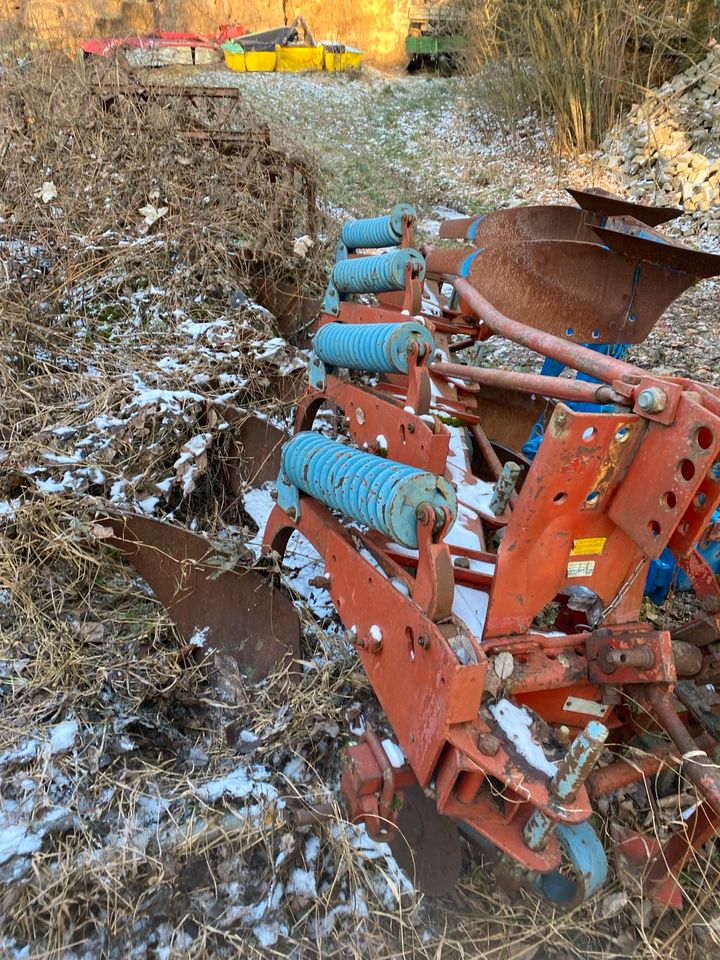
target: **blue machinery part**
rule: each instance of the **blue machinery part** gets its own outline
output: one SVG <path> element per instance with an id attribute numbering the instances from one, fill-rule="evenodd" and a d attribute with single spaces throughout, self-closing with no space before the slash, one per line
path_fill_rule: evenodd
<path id="1" fill-rule="evenodd" d="M 587 726 L 573 741 L 565 757 L 560 763 L 549 785 L 549 792 L 552 800 L 560 806 L 573 801 L 600 754 L 608 734 L 608 730 L 603 724 L 592 720 Z M 557 824 L 540 810 L 536 810 L 527 821 L 524 830 L 525 841 L 532 850 L 543 849 Z"/>
<path id="2" fill-rule="evenodd" d="M 418 548 L 417 528 L 418 524 L 417 510 L 423 504 L 430 504 L 439 515 L 436 529 L 441 529 L 445 521 L 438 508 L 447 508 L 454 523 L 457 513 L 456 493 L 446 480 L 433 474 L 360 451 L 311 431 L 305 431 L 295 435 L 283 448 L 280 471 L 277 483 L 278 503 L 293 519 L 299 519 L 301 508 L 299 492 L 303 492 L 346 517 L 368 526 L 398 543 L 410 548 Z"/>
<path id="3" fill-rule="evenodd" d="M 315 389 L 325 390 L 327 369 L 338 367 L 376 373 L 408 373 L 409 356 L 413 346 L 417 343 L 419 357 L 434 353 L 435 346 L 433 337 L 423 325 L 415 320 L 401 323 L 355 324 L 329 323 L 320 328 L 314 339 L 314 351 L 310 363 L 310 382 Z"/>
<path id="4" fill-rule="evenodd" d="M 574 878 L 557 871 L 540 875 L 535 882 L 535 887 L 551 902 L 567 907 L 589 899 L 604 885 L 608 871 L 607 857 L 601 842 L 590 823 L 586 821 L 575 825 L 558 824 L 555 829 L 555 834 L 573 868 Z"/>
<path id="5" fill-rule="evenodd" d="M 677 564 L 671 551 L 666 548 L 657 560 L 651 561 L 646 582 L 646 593 L 654 603 L 659 604 L 664 601 L 672 587 L 679 592 L 691 591 L 692 587 L 690 580 L 681 568 Z M 717 575 L 720 575 L 720 541 L 701 541 L 698 545 L 697 549 Z M 720 509 L 712 517 L 712 523 L 720 523 Z"/>
<path id="6" fill-rule="evenodd" d="M 540 850 L 546 845 L 551 834 L 555 833 L 573 867 L 574 878 L 555 872 L 539 876 L 534 884 L 549 900 L 566 906 L 587 899 L 603 885 L 607 876 L 608 864 L 604 849 L 593 828 L 587 821 L 572 825 L 556 823 L 540 810 L 536 810 L 527 821 L 524 830 L 525 839 L 531 849 Z M 608 728 L 596 721 L 591 721 L 572 743 L 564 759 L 560 761 L 549 786 L 550 799 L 560 807 L 574 800 L 580 788 L 597 761 L 608 735 Z"/>
<path id="7" fill-rule="evenodd" d="M 339 253 L 341 258 L 349 251 L 360 249 L 373 249 L 401 244 L 403 233 L 403 221 L 404 217 L 408 222 L 414 222 L 416 218 L 416 213 L 413 207 L 407 204 L 397 204 L 389 215 L 366 219 L 350 220 L 343 225 L 341 232 Z"/>
<path id="8" fill-rule="evenodd" d="M 405 290 L 406 283 L 406 272 L 409 267 L 413 277 L 422 282 L 425 276 L 425 260 L 417 250 L 407 248 L 381 254 L 338 260 L 333 266 L 323 305 L 324 312 L 334 315 L 339 313 L 341 296 L 348 294 L 375 293 Z"/>

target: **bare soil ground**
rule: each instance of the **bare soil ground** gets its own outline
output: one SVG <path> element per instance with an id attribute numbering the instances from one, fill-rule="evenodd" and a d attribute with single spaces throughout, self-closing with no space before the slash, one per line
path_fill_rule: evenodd
<path id="1" fill-rule="evenodd" d="M 221 479 L 226 420 L 211 413 L 223 401 L 286 423 L 292 397 L 279 397 L 278 382 L 306 365 L 306 355 L 280 334 L 274 317 L 253 301 L 253 263 L 278 282 L 318 291 L 342 216 L 380 213 L 399 200 L 416 203 L 428 239 L 448 211 L 475 212 L 501 204 L 561 200 L 565 184 L 613 186 L 612 176 L 589 159 L 554 157 L 532 117 L 511 140 L 482 109 L 468 81 L 367 75 L 359 79 L 193 74 L 193 83 L 235 82 L 250 105 L 274 125 L 273 145 L 280 155 L 302 155 L 325 212 L 311 247 L 305 208 L 290 197 L 284 225 L 267 216 L 273 198 L 263 150 L 238 155 L 185 135 L 195 122 L 185 105 L 119 98 L 109 105 L 72 73 L 30 68 L 1 75 L 0 376 L 4 413 L 0 427 L 0 955 L 15 958 L 195 958 L 244 956 L 488 958 L 689 957 L 705 955 L 719 943 L 717 852 L 712 849 L 683 877 L 689 909 L 682 915 L 643 903 L 636 878 L 615 874 L 599 899 L 565 914 L 524 893 L 506 894 L 495 885 L 475 847 L 465 844 L 463 877 L 453 896 L 435 901 L 414 891 L 388 851 L 337 815 L 326 824 L 295 829 L 288 818 L 287 801 L 337 799 L 340 749 L 369 722 L 383 722 L 354 653 L 343 641 L 326 592 L 310 582 L 313 558 L 308 545 L 296 544 L 284 582 L 303 614 L 305 670 L 295 687 L 282 673 L 252 688 L 224 661 L 221 684 L 210 682 L 218 662 L 194 664 L 163 610 L 125 561 L 106 547 L 98 513 L 115 505 L 187 523 L 214 539 L 222 563 L 236 563 L 239 542 L 253 550 L 268 498 L 229 495 Z M 634 355 L 644 365 L 718 383 L 718 287 L 710 280 L 683 296 Z M 651 784 L 605 805 L 595 824 L 611 847 L 610 824 L 665 829 L 692 800 L 681 781 L 662 799 Z M 496 344 L 493 359 L 525 366 L 535 362 L 522 351 Z"/>

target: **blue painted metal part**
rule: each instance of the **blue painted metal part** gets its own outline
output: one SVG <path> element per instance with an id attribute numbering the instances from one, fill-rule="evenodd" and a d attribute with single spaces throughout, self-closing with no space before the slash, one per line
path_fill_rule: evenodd
<path id="1" fill-rule="evenodd" d="M 423 325 L 416 321 L 399 323 L 360 324 L 329 323 L 322 327 L 315 336 L 313 345 L 315 353 L 328 366 L 373 372 L 408 373 L 408 356 L 414 344 L 420 344 L 420 357 L 435 351 L 434 338 Z"/>
<path id="2" fill-rule="evenodd" d="M 521 450 L 532 461 L 536 455 L 544 435 L 543 417 L 540 417 L 533 428 L 527 442 Z M 596 344 L 583 344 L 583 346 L 595 352 L 610 356 L 616 359 L 624 359 L 629 349 L 629 344 Z M 541 369 L 542 376 L 557 377 L 564 371 L 565 367 L 562 363 L 551 358 L 546 358 Z M 588 403 L 568 402 L 568 406 L 580 412 L 612 412 L 614 408 L 610 405 L 600 405 Z M 586 382 L 601 383 L 595 378 L 582 372 L 577 372 L 576 379 Z"/>
<path id="3" fill-rule="evenodd" d="M 328 369 L 339 367 L 370 372 L 408 373 L 408 359 L 411 348 L 415 343 L 420 345 L 419 355 L 424 356 L 435 349 L 434 339 L 427 329 L 416 320 L 400 323 L 374 324 L 354 324 L 328 323 L 319 330 L 314 339 L 314 351 L 310 359 L 309 374 L 310 383 L 317 390 L 325 390 Z"/>
<path id="4" fill-rule="evenodd" d="M 481 222 L 485 219 L 486 215 L 483 214 L 477 218 L 471 226 L 468 232 L 467 239 L 474 241 L 477 230 Z"/>
<path id="5" fill-rule="evenodd" d="M 408 204 L 397 204 L 389 215 L 366 219 L 352 220 L 343 224 L 341 231 L 340 242 L 347 250 L 368 249 L 397 245 L 402 241 L 403 218 L 416 219 L 416 210 Z"/>
<path id="6" fill-rule="evenodd" d="M 534 886 L 545 898 L 555 904 L 567 907 L 589 899 L 605 884 L 608 872 L 608 863 L 604 848 L 592 826 L 587 821 L 574 825 L 558 824 L 554 832 L 573 868 L 574 878 L 558 871 L 547 874 L 542 874 L 536 879 Z"/>
<path id="7" fill-rule="evenodd" d="M 297 520 L 301 506 L 298 491 L 302 491 L 332 509 L 383 534 L 398 543 L 410 548 L 417 548 L 417 509 L 426 502 L 435 508 L 447 508 L 454 522 L 457 515 L 457 498 L 454 490 L 445 479 L 424 471 L 369 454 L 309 431 L 295 435 L 283 448 L 277 487 L 279 505 Z M 439 515 L 437 529 L 441 528 L 443 520 Z"/>
<path id="8" fill-rule="evenodd" d="M 672 586 L 678 592 L 690 591 L 692 587 L 690 580 L 684 572 L 677 564 L 671 551 L 666 548 L 657 560 L 651 561 L 646 582 L 646 593 L 654 603 L 659 604 L 665 600 Z M 698 551 L 713 570 L 720 577 L 720 541 L 700 541 L 697 547 Z M 712 523 L 720 523 L 720 509 L 713 514 Z"/>
<path id="9" fill-rule="evenodd" d="M 346 294 L 377 293 L 403 290 L 405 286 L 406 269 L 410 265 L 413 275 L 421 282 L 425 276 L 425 260 L 417 250 L 409 248 L 386 253 L 336 261 L 333 267 L 323 306 L 323 312 L 338 315 L 340 296 Z"/>
<path id="10" fill-rule="evenodd" d="M 415 276 L 422 280 L 425 275 L 425 261 L 421 254 L 413 249 L 403 249 L 384 254 L 373 255 L 335 262 L 331 274 L 331 281 L 339 293 L 371 293 L 401 290 L 405 288 L 405 271 L 408 266 L 412 267 Z"/>
<path id="11" fill-rule="evenodd" d="M 561 806 L 572 802 L 598 758 L 609 732 L 603 724 L 597 721 L 590 721 L 584 730 L 573 740 L 566 755 L 560 763 L 548 787 L 551 799 Z M 550 836 L 556 829 L 558 823 L 537 808 L 525 824 L 524 831 L 525 841 L 532 850 L 540 850 L 546 845 Z"/>
<path id="12" fill-rule="evenodd" d="M 461 263 L 459 270 L 459 275 L 462 277 L 467 278 L 469 275 L 470 268 L 474 260 L 482 254 L 485 248 L 479 248 L 468 255 L 466 259 Z"/>

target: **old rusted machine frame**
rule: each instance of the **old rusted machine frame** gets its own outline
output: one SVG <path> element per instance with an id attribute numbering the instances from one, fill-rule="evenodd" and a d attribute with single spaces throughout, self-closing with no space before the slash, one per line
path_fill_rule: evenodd
<path id="1" fill-rule="evenodd" d="M 415 779 L 434 794 L 438 811 L 471 827 L 527 869 L 542 874 L 559 868 L 562 851 L 552 831 L 536 850 L 526 843 L 527 824 L 537 810 L 548 822 L 575 825 L 590 817 L 590 800 L 585 785 L 560 804 L 549 780 L 504 747 L 481 703 L 484 692 L 509 696 L 574 734 L 584 726 L 588 716 L 566 709 L 569 696 L 597 705 L 597 714 L 620 741 L 637 726 L 623 693 L 645 708 L 649 725 L 667 730 L 687 774 L 704 796 L 691 844 L 671 837 L 664 849 L 653 848 L 649 876 L 657 898 L 679 905 L 678 869 L 720 823 L 720 776 L 708 756 L 716 744 L 705 735 L 699 745 L 679 716 L 671 696 L 678 677 L 704 674 L 711 652 L 640 621 L 646 566 L 669 545 L 694 586 L 715 640 L 720 612 L 720 584 L 695 547 L 720 502 L 720 396 L 714 388 L 681 378 L 661 377 L 504 315 L 451 267 L 457 260 L 426 250 L 428 274 L 454 287 L 439 313 L 424 314 L 409 280 L 405 294 L 380 294 L 377 306 L 344 301 L 338 314 L 321 316 L 320 322 L 372 323 L 401 322 L 413 313 L 433 332 L 441 359 L 413 357 L 407 376 L 387 375 L 371 389 L 330 373 L 323 390 L 309 390 L 298 410 L 296 429 L 309 430 L 319 409 L 328 403 L 341 412 L 350 439 L 359 447 L 440 475 L 448 454 L 448 431 L 430 411 L 430 382 L 442 386 L 434 405 L 468 427 L 490 474 L 498 479 L 503 468 L 476 412 L 478 392 L 488 387 L 565 400 L 614 404 L 613 413 L 579 413 L 559 402 L 549 422 L 544 442 L 521 491 L 512 493 L 502 514 L 482 514 L 486 528 L 504 531 L 497 554 L 449 545 L 433 527 L 433 517 L 418 512 L 418 551 L 412 557 L 378 534 L 342 524 L 327 507 L 303 495 L 299 517 L 275 506 L 265 531 L 265 550 L 283 552 L 291 533 L 299 529 L 325 559 L 330 594 L 408 762 L 395 770 L 369 738 L 349 750 L 342 785 L 353 815 L 378 837 L 393 825 L 398 807 L 389 801 Z M 598 379 L 596 384 L 449 363 L 453 335 L 463 335 L 462 346 L 499 335 Z M 559 636 L 540 632 L 532 623 L 547 604 L 587 579 L 581 570 L 590 571 L 595 594 L 609 598 L 596 621 Z M 453 590 L 464 583 L 489 594 L 483 635 L 475 638 L 452 614 Z M 644 767 L 618 761 L 602 769 L 602 794 L 642 778 L 655 761 Z M 511 672 L 497 665 L 502 654 L 510 654 Z M 387 450 L 377 451 L 376 438 L 382 433 Z M 631 842 L 625 853 L 638 855 Z"/>

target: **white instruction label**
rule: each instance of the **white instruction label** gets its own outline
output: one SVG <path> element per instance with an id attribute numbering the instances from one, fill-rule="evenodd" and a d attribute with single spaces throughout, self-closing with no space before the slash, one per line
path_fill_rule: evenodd
<path id="1" fill-rule="evenodd" d="M 569 696 L 564 703 L 563 710 L 601 718 L 605 717 L 611 706 L 596 701 L 578 697 Z"/>
<path id="2" fill-rule="evenodd" d="M 593 574 L 595 567 L 596 561 L 592 560 L 586 561 L 570 561 L 567 566 L 567 578 L 589 577 Z"/>

